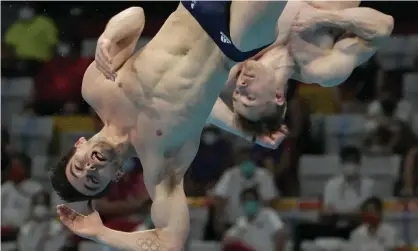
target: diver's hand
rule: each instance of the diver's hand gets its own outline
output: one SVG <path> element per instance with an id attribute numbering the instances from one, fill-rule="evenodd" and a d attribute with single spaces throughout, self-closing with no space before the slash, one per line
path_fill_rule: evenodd
<path id="1" fill-rule="evenodd" d="M 115 71 L 113 70 L 112 65 L 112 59 L 113 59 L 110 53 L 111 48 L 114 46 L 111 41 L 111 40 L 105 37 L 101 36 L 98 40 L 96 48 L 95 57 L 95 61 L 97 69 L 108 79 L 114 82 L 117 76 Z"/>
<path id="2" fill-rule="evenodd" d="M 257 144 L 258 144 L 264 147 L 272 149 L 276 149 L 285 138 L 288 133 L 288 128 L 284 125 L 282 125 L 282 126 L 278 131 L 274 133 L 269 135 L 261 136 L 257 139 Z"/>
<path id="3" fill-rule="evenodd" d="M 82 215 L 65 205 L 57 205 L 57 212 L 59 216 L 62 223 L 67 227 L 74 233 L 82 237 L 87 238 L 95 241 L 97 237 L 101 231 L 105 228 L 99 215 L 95 209 L 86 216 Z"/>

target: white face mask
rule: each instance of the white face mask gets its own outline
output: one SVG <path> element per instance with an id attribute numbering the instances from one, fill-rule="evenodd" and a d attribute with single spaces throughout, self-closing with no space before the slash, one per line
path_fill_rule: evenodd
<path id="1" fill-rule="evenodd" d="M 66 44 L 60 44 L 57 49 L 57 51 L 58 55 L 64 57 L 69 55 L 70 51 L 70 46 Z"/>
<path id="2" fill-rule="evenodd" d="M 342 169 L 343 174 L 346 176 L 354 176 L 358 174 L 359 172 L 359 167 L 357 165 L 353 164 L 344 164 L 343 168 Z"/>
<path id="3" fill-rule="evenodd" d="M 218 135 L 216 135 L 216 133 L 211 132 L 207 132 L 203 134 L 202 137 L 203 142 L 208 145 L 213 145 L 218 139 Z"/>
<path id="4" fill-rule="evenodd" d="M 23 20 L 27 20 L 31 19 L 34 15 L 35 13 L 33 9 L 29 7 L 24 7 L 19 10 L 19 18 Z"/>
<path id="5" fill-rule="evenodd" d="M 48 208 L 44 205 L 36 205 L 33 210 L 33 215 L 37 218 L 44 218 L 48 213 Z"/>

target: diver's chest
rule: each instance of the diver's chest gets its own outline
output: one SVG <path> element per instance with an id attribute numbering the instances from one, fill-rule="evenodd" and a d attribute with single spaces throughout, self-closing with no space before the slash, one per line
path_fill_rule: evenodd
<path id="1" fill-rule="evenodd" d="M 137 131 L 141 142 L 147 142 L 156 145 L 165 149 L 169 149 L 178 147 L 191 140 L 200 138 L 201 132 L 205 124 L 208 115 L 203 113 L 192 111 L 183 105 L 173 104 L 167 102 L 156 100 L 152 106 L 143 107 L 138 116 L 137 125 Z"/>

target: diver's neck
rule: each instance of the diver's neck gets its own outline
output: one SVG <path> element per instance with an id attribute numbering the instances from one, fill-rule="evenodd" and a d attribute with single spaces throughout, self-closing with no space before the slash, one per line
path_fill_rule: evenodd
<path id="1" fill-rule="evenodd" d="M 258 60 L 261 63 L 267 67 L 271 68 L 274 72 L 276 81 L 273 83 L 276 85 L 276 89 L 279 90 L 284 91 L 287 82 L 291 77 L 293 73 L 294 69 L 294 60 L 290 55 L 286 46 L 274 46 L 263 54 Z"/>
<path id="2" fill-rule="evenodd" d="M 111 144 L 115 147 L 120 148 L 122 152 L 127 152 L 130 147 L 131 144 L 130 139 L 130 130 L 125 128 L 121 128 L 113 125 L 105 124 L 98 134 L 101 138 L 102 137 L 106 138 L 106 141 Z"/>

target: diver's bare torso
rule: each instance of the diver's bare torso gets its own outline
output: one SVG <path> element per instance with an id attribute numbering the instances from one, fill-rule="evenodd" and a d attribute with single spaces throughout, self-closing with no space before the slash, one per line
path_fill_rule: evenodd
<path id="1" fill-rule="evenodd" d="M 129 132 L 130 140 L 140 158 L 144 168 L 146 185 L 152 199 L 159 190 L 155 186 L 160 183 L 162 178 L 167 176 L 166 172 L 174 172 L 180 181 L 197 152 L 201 132 L 216 100 L 228 76 L 229 69 L 225 66 L 229 61 L 190 13 L 180 4 L 176 11 L 172 13 L 158 33 L 142 50 L 133 55 L 117 72 L 117 77 L 114 82 L 107 80 L 96 68 L 94 63 L 87 69 L 83 82 L 82 92 L 85 99 L 96 111 L 104 123 L 113 124 Z M 248 32 L 238 21 L 243 16 L 248 14 L 253 6 L 264 6 L 254 2 L 232 3 L 231 10 L 235 7 L 235 13 L 231 15 L 231 39 L 245 40 Z M 271 29 L 271 36 L 265 34 L 262 39 L 272 41 L 275 33 Z M 155 168 L 155 166 L 167 166 L 171 168 Z M 234 24 L 240 28 L 234 33 Z M 254 43 L 264 42 L 256 38 Z M 272 29 L 275 22 L 271 22 Z M 252 44 L 253 48 L 259 45 Z M 159 161 L 165 163 L 154 163 Z"/>
<path id="2" fill-rule="evenodd" d="M 224 63 L 225 58 L 216 45 L 187 11 L 181 6 L 169 17 L 156 36 L 140 51 L 133 55 L 117 72 L 118 76 L 114 83 L 108 80 L 95 68 L 95 63 L 91 64 L 85 74 L 82 91 L 85 99 L 96 111 L 104 122 L 114 124 L 129 131 L 131 141 L 142 161 L 147 162 L 148 154 L 159 154 L 163 157 L 173 156 L 193 159 L 197 150 L 201 131 L 226 78 L 228 72 Z M 181 178 L 187 167 L 177 167 L 183 169 L 178 171 Z M 149 184 L 155 182 L 147 180 Z M 152 189 L 151 184 L 147 188 Z M 146 163 L 142 164 L 147 167 Z"/>

